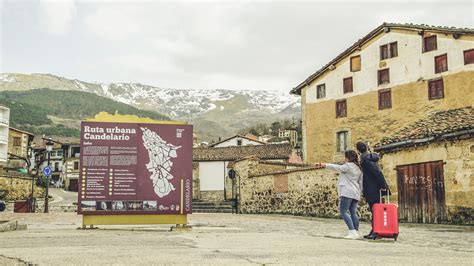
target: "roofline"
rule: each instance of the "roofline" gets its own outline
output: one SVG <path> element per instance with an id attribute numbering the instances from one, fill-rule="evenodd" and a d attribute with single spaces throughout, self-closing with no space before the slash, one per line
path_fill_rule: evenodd
<path id="1" fill-rule="evenodd" d="M 207 160 L 201 159 L 197 160 L 193 159 L 193 162 L 214 162 L 218 161 L 231 162 L 240 161 L 238 160 L 246 159 L 245 157 L 243 158 L 237 158 L 231 159 L 227 158 L 223 159 L 213 159 Z M 260 160 L 274 160 L 285 159 L 289 159 L 290 157 L 291 156 L 286 156 L 284 157 L 276 157 L 272 158 L 266 157 L 256 157 Z"/>
<path id="2" fill-rule="evenodd" d="M 236 135 L 235 135 L 223 140 L 208 146 L 209 147 L 214 147 L 214 146 L 222 143 L 236 137 L 244 138 L 248 140 L 254 141 L 262 144 L 266 144 L 266 143 L 256 140 L 254 140 L 245 136 L 243 136 L 238 134 Z"/>
<path id="3" fill-rule="evenodd" d="M 365 43 L 369 41 L 382 32 L 389 32 L 393 28 L 405 29 L 410 30 L 417 30 L 422 32 L 425 30 L 439 32 L 463 34 L 474 34 L 474 29 L 466 28 L 444 27 L 439 27 L 422 24 L 419 25 L 415 24 L 410 24 L 390 23 L 384 22 L 348 48 L 317 71 L 311 75 L 298 85 L 292 89 L 291 88 L 290 94 L 301 95 L 301 90 L 303 88 L 323 74 L 329 67 L 336 64 L 356 50 L 361 48 Z"/>
<path id="4" fill-rule="evenodd" d="M 474 137 L 474 129 L 470 129 L 466 130 L 454 132 L 444 134 L 438 137 L 431 137 L 416 139 L 410 139 L 402 141 L 391 143 L 386 145 L 378 146 L 374 147 L 374 150 L 378 152 L 383 152 L 388 153 L 392 151 L 406 147 L 410 147 L 411 146 L 428 144 L 432 142 L 440 141 L 442 140 L 455 138 L 467 135 Z"/>
<path id="5" fill-rule="evenodd" d="M 12 130 L 27 134 L 31 136 L 35 136 L 34 134 L 26 131 L 22 130 L 9 126 L 9 129 L 13 129 Z"/>

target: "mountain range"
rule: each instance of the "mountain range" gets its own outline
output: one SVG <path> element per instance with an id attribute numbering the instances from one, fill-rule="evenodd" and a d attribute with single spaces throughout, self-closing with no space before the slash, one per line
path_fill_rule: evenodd
<path id="1" fill-rule="evenodd" d="M 75 79 L 69 79 L 49 74 L 32 74 L 2 73 L 0 77 L 0 91 L 27 91 L 45 88 L 52 90 L 75 91 L 93 94 L 110 99 L 116 102 L 132 106 L 140 110 L 150 111 L 156 116 L 162 115 L 174 120 L 193 122 L 195 132 L 201 140 L 212 141 L 219 137 L 229 136 L 244 128 L 251 126 L 257 123 L 267 123 L 287 119 L 299 120 L 300 116 L 300 98 L 284 92 L 269 90 L 236 90 L 214 89 L 179 89 L 163 88 L 135 83 L 100 83 L 86 82 Z M 75 95 L 80 99 L 80 95 Z"/>

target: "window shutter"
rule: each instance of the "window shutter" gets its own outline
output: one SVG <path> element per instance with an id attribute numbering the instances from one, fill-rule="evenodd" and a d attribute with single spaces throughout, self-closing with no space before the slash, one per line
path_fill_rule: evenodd
<path id="1" fill-rule="evenodd" d="M 464 63 L 467 64 L 474 64 L 474 49 L 469 50 L 465 51 L 464 52 Z"/>
<path id="2" fill-rule="evenodd" d="M 352 77 L 347 78 L 343 79 L 343 93 L 348 93 L 353 92 L 353 86 Z"/>
<path id="3" fill-rule="evenodd" d="M 359 54 L 358 56 L 354 56 L 350 58 L 350 68 L 351 72 L 361 71 L 361 58 Z"/>

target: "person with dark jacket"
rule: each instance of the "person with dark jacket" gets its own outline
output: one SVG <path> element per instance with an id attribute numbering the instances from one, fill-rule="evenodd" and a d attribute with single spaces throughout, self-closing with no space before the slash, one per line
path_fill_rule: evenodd
<path id="1" fill-rule="evenodd" d="M 363 194 L 369 206 L 370 211 L 372 212 L 372 208 L 374 204 L 380 202 L 380 190 L 388 191 L 388 186 L 381 170 L 378 164 L 378 160 L 381 158 L 378 154 L 370 152 L 366 144 L 362 142 L 357 142 L 356 147 L 360 154 L 360 163 L 362 168 L 363 176 Z M 364 238 L 371 238 L 373 231 L 371 230 L 369 234 L 364 236 Z"/>

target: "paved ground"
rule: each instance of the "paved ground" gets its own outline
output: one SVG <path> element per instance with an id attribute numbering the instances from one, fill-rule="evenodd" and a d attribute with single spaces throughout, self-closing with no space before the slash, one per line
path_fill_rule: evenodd
<path id="1" fill-rule="evenodd" d="M 381 241 L 345 240 L 336 238 L 344 233 L 344 223 L 339 220 L 266 215 L 198 214 L 190 215 L 189 220 L 194 227 L 190 232 L 169 232 L 169 226 L 102 226 L 95 230 L 77 230 L 81 223 L 81 216 L 74 213 L 26 214 L 2 213 L 0 220 L 16 219 L 28 225 L 28 230 L 0 233 L 0 265 L 25 263 L 42 264 L 169 264 L 177 263 L 184 264 L 347 264 L 429 264 L 474 265 L 473 247 L 474 239 L 474 227 L 427 225 L 414 225 L 402 224 L 400 228 L 401 234 L 398 242 L 390 240 Z M 361 230 L 368 231 L 368 224 L 363 224 Z"/>

